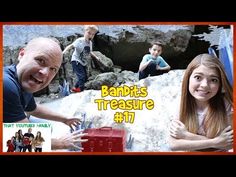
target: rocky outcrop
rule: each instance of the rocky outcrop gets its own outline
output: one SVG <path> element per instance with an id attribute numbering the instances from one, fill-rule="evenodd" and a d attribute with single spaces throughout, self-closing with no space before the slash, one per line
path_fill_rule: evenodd
<path id="1" fill-rule="evenodd" d="M 154 41 L 161 41 L 164 45 L 164 50 L 162 55 L 167 61 L 185 51 L 188 46 L 189 41 L 194 30 L 194 26 L 188 25 L 98 25 L 99 29 L 99 33 L 94 37 L 94 47 L 95 53 L 99 56 L 100 60 L 98 61 L 91 58 L 90 61 L 91 64 L 88 68 L 88 75 L 89 79 L 85 89 L 99 89 L 102 84 L 106 84 L 116 86 L 122 83 L 133 81 L 137 81 L 137 74 L 139 63 L 141 62 L 143 55 L 147 53 L 151 43 Z M 62 50 L 63 49 L 79 37 L 83 36 L 83 25 L 16 25 L 18 26 L 5 25 L 3 30 L 4 34 L 3 42 L 4 44 L 3 54 L 4 58 L 4 66 L 14 63 L 17 63 L 18 51 L 32 38 L 40 36 L 51 36 L 56 37 L 60 42 Z M 70 63 L 70 59 L 73 51 L 72 50 L 64 56 L 62 66 L 51 85 L 37 94 L 49 94 L 58 90 L 52 85 L 58 85 L 64 78 L 68 81 L 72 87 L 76 81 L 76 77 L 73 73 Z M 127 72 L 120 72 L 125 70 L 129 70 Z M 125 75 L 129 72 L 129 76 Z M 111 80 L 108 81 L 109 77 Z"/>
<path id="2" fill-rule="evenodd" d="M 167 58 L 170 58 L 179 54 L 180 53 L 185 51 L 187 47 L 192 34 L 194 30 L 194 26 L 190 25 L 98 25 L 99 31 L 94 40 L 94 49 L 101 52 L 108 57 L 111 58 L 115 65 L 119 65 L 125 67 L 125 65 L 131 65 L 139 62 L 144 54 L 148 52 L 148 48 L 151 42 L 158 40 L 158 41 L 162 41 L 165 46 L 165 50 L 162 55 Z M 14 51 L 9 57 L 9 52 L 7 49 L 8 46 L 12 50 L 14 50 L 25 45 L 32 38 L 40 36 L 55 36 L 61 43 L 61 47 L 63 48 L 73 42 L 77 38 L 83 35 L 83 25 L 16 25 L 18 26 L 10 25 L 4 25 L 4 61 L 8 63 L 9 58 L 16 58 Z"/>
<path id="3" fill-rule="evenodd" d="M 97 36 L 96 45 L 99 50 L 104 53 L 113 60 L 114 64 L 119 65 L 126 69 L 131 67 L 130 66 L 138 68 L 138 66 L 144 54 L 148 53 L 149 45 L 154 41 L 160 41 L 164 44 L 163 57 L 167 59 L 173 58 L 186 50 L 187 46 L 188 48 L 189 41 L 194 30 L 194 26 L 170 25 L 138 25 L 134 26 L 130 25 L 122 26 L 100 26 L 100 32 Z"/>

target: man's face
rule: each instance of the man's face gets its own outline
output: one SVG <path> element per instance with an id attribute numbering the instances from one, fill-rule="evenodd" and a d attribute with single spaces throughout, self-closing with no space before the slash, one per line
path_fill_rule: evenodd
<path id="1" fill-rule="evenodd" d="M 25 91 L 32 93 L 36 92 L 48 86 L 56 74 L 61 64 L 62 60 L 62 54 L 60 48 L 56 45 L 51 42 L 47 41 L 38 41 L 40 42 L 34 44 L 27 48 L 20 51 L 19 56 L 19 62 L 17 66 L 17 72 L 19 81 Z"/>

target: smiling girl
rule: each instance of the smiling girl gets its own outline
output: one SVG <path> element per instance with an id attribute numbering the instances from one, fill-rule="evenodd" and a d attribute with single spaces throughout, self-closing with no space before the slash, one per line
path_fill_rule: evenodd
<path id="1" fill-rule="evenodd" d="M 226 76 L 223 66 L 218 58 L 215 57 L 208 54 L 200 54 L 194 58 L 187 68 L 183 79 L 180 108 L 178 119 L 172 121 L 170 128 L 170 148 L 174 151 L 227 151 L 233 147 L 233 130 L 232 125 L 233 111 L 232 88 Z"/>

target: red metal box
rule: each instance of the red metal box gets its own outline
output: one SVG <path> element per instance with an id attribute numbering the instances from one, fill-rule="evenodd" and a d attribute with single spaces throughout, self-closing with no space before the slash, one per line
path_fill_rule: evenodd
<path id="1" fill-rule="evenodd" d="M 84 152 L 124 152 L 126 144 L 126 135 L 125 130 L 121 129 L 117 129 L 110 127 L 104 127 L 100 128 L 95 128 L 87 129 L 83 132 L 89 134 L 85 136 L 83 136 L 83 139 L 88 139 L 88 141 L 82 143 L 82 147 L 85 148 L 81 151 Z"/>

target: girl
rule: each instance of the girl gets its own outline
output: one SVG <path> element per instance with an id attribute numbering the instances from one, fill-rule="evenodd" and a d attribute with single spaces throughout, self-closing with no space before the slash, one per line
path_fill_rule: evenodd
<path id="1" fill-rule="evenodd" d="M 232 123 L 233 111 L 232 88 L 227 78 L 222 65 L 218 58 L 215 57 L 208 54 L 201 54 L 196 56 L 188 66 L 185 72 L 182 85 L 182 91 L 179 115 L 179 120 L 173 120 L 170 127 L 170 149 L 176 151 L 226 151 L 232 148 L 233 142 L 233 134 Z"/>
<path id="2" fill-rule="evenodd" d="M 14 141 L 15 137 L 13 136 L 12 135 L 11 139 L 7 140 L 7 148 L 8 146 L 7 152 L 14 152 L 15 150 Z"/>
<path id="3" fill-rule="evenodd" d="M 14 144 L 15 146 L 15 152 L 21 152 L 23 144 L 22 143 L 22 139 L 19 133 L 20 132 L 15 132 Z"/>
<path id="4" fill-rule="evenodd" d="M 41 132 L 39 131 L 38 131 L 36 136 L 35 139 L 34 139 L 32 144 L 33 144 L 35 151 L 36 152 L 42 152 L 42 148 L 43 142 L 45 142 L 44 138 L 41 136 Z"/>
<path id="5" fill-rule="evenodd" d="M 18 131 L 20 142 L 21 140 L 21 144 L 19 146 L 20 152 L 22 152 L 23 146 L 23 137 L 24 137 L 21 129 L 19 129 Z"/>

